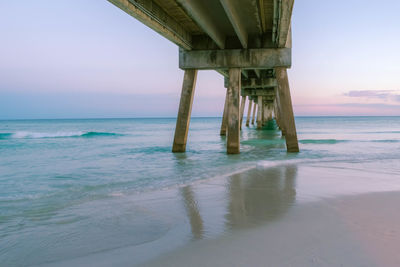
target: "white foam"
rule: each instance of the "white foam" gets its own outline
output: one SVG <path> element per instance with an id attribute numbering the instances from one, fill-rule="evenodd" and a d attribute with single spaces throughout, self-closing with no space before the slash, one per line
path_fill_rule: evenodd
<path id="1" fill-rule="evenodd" d="M 32 132 L 22 131 L 18 131 L 13 134 L 12 133 L 12 138 L 22 139 L 25 138 L 48 138 L 61 137 L 65 137 L 82 136 L 85 132 L 80 131 L 72 132 L 56 132 L 52 133 L 40 132 Z"/>

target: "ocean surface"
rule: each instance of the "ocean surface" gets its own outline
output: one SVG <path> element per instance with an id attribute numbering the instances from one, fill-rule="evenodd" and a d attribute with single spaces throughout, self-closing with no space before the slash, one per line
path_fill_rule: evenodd
<path id="1" fill-rule="evenodd" d="M 195 118 L 191 120 L 186 153 L 172 154 L 171 150 L 176 120 L 165 118 L 128 119 L 30 120 L 0 121 L 0 266 L 28 266 L 54 263 L 148 243 L 171 231 L 171 222 L 167 223 L 154 212 L 152 192 L 164 192 L 164 199 L 174 198 L 174 194 L 168 195 L 168 190 L 215 179 L 259 166 L 266 168 L 284 164 L 329 166 L 337 170 L 338 177 L 344 173 L 359 170 L 393 178 L 389 184 L 398 179 L 400 172 L 400 117 L 296 117 L 296 123 L 301 153 L 287 155 L 284 140 L 272 121 L 263 130 L 257 131 L 253 126 L 249 128 L 242 126 L 240 155 L 226 155 L 225 137 L 219 136 L 221 118 Z M 149 206 L 136 205 L 145 199 Z M 183 195 L 190 198 L 190 191 L 183 191 Z M 224 230 L 214 230 L 212 235 Z"/>

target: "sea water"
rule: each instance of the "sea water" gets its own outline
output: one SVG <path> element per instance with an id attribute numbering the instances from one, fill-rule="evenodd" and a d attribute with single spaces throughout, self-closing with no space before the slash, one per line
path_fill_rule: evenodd
<path id="1" fill-rule="evenodd" d="M 296 122 L 301 153 L 286 154 L 285 141 L 274 122 L 270 122 L 263 130 L 244 126 L 241 135 L 241 155 L 226 155 L 226 137 L 219 136 L 220 118 L 193 118 L 191 122 L 186 153 L 172 154 L 171 150 L 176 120 L 171 118 L 52 120 L 28 120 L 0 121 L 0 266 L 23 266 L 55 262 L 149 242 L 171 230 L 167 224 L 159 223 L 150 212 L 142 207 L 135 207 L 134 202 L 117 201 L 124 197 L 133 195 L 140 196 L 150 192 L 164 190 L 215 178 L 257 166 L 271 166 L 285 162 L 293 164 L 318 164 L 322 166 L 334 166 L 342 170 L 358 168 L 396 176 L 400 174 L 400 117 L 297 117 Z"/>

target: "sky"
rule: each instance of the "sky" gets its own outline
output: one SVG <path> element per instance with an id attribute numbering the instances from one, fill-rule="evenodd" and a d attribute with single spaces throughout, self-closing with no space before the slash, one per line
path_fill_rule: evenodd
<path id="1" fill-rule="evenodd" d="M 105 0 L 59 0 L 55 1 L 41 0 L 22 0 L 18 1 L 0 1 L 0 119 L 86 118 L 145 117 L 176 117 L 184 72 L 178 68 L 178 47 Z M 296 116 L 394 115 L 400 115 L 400 19 L 398 15 L 400 1 L 394 0 L 369 1 L 363 0 L 340 0 L 332 1 L 310 0 L 295 0 L 292 22 L 293 39 L 292 64 L 289 74 L 293 105 Z M 222 76 L 214 71 L 199 71 L 192 116 L 222 116 L 225 93 Z"/>

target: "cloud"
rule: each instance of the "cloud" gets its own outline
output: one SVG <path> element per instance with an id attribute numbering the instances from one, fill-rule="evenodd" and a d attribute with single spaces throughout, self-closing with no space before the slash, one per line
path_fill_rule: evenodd
<path id="1" fill-rule="evenodd" d="M 354 90 L 346 93 L 343 95 L 350 97 L 356 98 L 371 99 L 389 101 L 400 102 L 400 91 L 396 90 L 360 90 L 358 91 Z"/>

